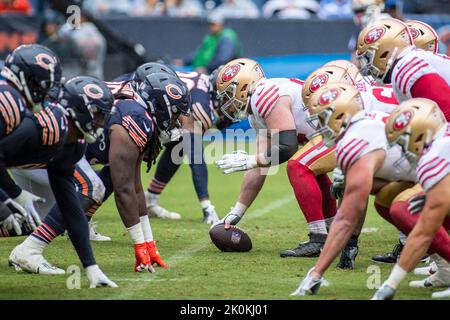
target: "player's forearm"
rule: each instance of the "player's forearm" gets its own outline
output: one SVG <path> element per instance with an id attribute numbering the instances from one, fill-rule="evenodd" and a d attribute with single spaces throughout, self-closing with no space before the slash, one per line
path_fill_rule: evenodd
<path id="1" fill-rule="evenodd" d="M 264 184 L 267 175 L 262 174 L 260 168 L 256 168 L 246 172 L 241 187 L 241 191 L 239 196 L 238 201 L 248 207 L 253 203 L 261 189 Z"/>

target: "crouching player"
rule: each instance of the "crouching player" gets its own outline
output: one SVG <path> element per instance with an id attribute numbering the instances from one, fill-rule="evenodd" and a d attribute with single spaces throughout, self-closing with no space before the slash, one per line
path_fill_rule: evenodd
<path id="1" fill-rule="evenodd" d="M 387 140 L 401 147 L 403 158 L 407 159 L 416 170 L 418 180 L 426 194 L 424 206 L 419 215 L 418 221 L 409 235 L 405 246 L 398 261 L 387 280 L 374 296 L 374 300 L 385 300 L 393 298 L 400 283 L 417 264 L 433 243 L 437 242 L 447 250 L 439 254 L 448 261 L 450 261 L 450 242 L 447 232 L 450 226 L 450 219 L 449 215 L 450 209 L 450 155 L 449 151 L 450 145 L 450 128 L 444 116 L 435 102 L 425 99 L 412 99 L 402 104 L 400 109 L 391 115 L 386 126 Z M 450 297 L 450 288 L 445 291 L 433 294 L 434 298 Z"/>
<path id="2" fill-rule="evenodd" d="M 6 170 L 10 167 L 37 168 L 46 168 L 51 187 L 61 214 L 61 222 L 67 229 L 71 240 L 86 271 L 91 287 L 99 285 L 114 287 L 118 286 L 106 277 L 96 263 L 89 240 L 87 221 L 80 205 L 72 179 L 75 165 L 84 154 L 86 147 L 84 140 L 93 142 L 102 130 L 105 117 L 111 112 L 113 101 L 112 95 L 108 88 L 100 81 L 91 77 L 76 77 L 66 82 L 60 92 L 58 102 L 32 115 L 26 116 L 21 125 L 11 134 L 0 140 L 0 154 L 1 186 L 7 193 L 15 193 L 21 190 L 11 178 Z M 48 263 L 39 252 L 56 233 L 51 224 L 43 223 L 20 245 L 11 252 L 8 262 L 17 269 L 35 273 L 54 274 L 62 274 L 63 270 L 55 268 Z"/>
<path id="3" fill-rule="evenodd" d="M 412 186 L 415 180 L 415 176 L 407 164 L 393 165 L 400 157 L 400 151 L 396 148 L 388 148 L 388 144 L 384 134 L 385 120 L 389 117 L 387 113 L 374 111 L 366 114 L 364 110 L 363 101 L 357 89 L 347 84 L 329 84 L 318 90 L 314 95 L 308 107 L 310 114 L 309 122 L 314 129 L 316 134 L 320 134 L 328 145 L 333 145 L 338 141 L 336 151 L 338 167 L 345 173 L 346 182 L 343 200 L 332 224 L 326 242 L 315 267 L 311 269 L 296 291 L 292 295 L 304 295 L 309 292 L 316 293 L 322 282 L 322 276 L 336 257 L 357 227 L 362 225 L 365 217 L 368 198 L 371 193 L 376 194 L 380 188 L 390 181 L 410 181 Z"/>

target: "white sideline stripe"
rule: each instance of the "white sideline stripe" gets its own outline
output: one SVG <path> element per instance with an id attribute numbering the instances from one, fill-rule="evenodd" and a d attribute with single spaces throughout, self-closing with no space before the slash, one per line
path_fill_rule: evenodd
<path id="1" fill-rule="evenodd" d="M 105 300 L 112 299 L 126 299 L 133 294 L 135 289 L 141 287 L 145 286 L 147 282 L 158 281 L 158 272 L 162 268 L 157 268 L 157 272 L 153 274 L 142 273 L 140 277 L 124 280 L 132 282 L 125 287 L 126 291 L 121 292 L 118 294 L 113 294 L 104 298 Z M 179 251 L 172 256 L 165 260 L 168 264 L 170 268 L 185 260 L 189 259 L 196 253 L 202 249 L 206 248 L 209 244 L 209 237 L 203 237 L 192 245 L 184 249 Z M 289 194 L 271 203 L 263 208 L 258 209 L 246 213 L 246 221 L 252 220 L 260 217 L 294 200 L 293 194 Z M 121 279 L 117 279 L 117 281 L 121 281 Z M 118 288 L 125 288 L 122 286 Z"/>

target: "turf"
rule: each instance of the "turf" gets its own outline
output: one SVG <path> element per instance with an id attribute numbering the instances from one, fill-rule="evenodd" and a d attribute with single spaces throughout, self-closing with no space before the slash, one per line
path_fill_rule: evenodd
<path id="1" fill-rule="evenodd" d="M 112 238 L 111 242 L 93 244 L 98 263 L 108 276 L 120 286 L 116 289 L 101 288 L 93 290 L 88 288 L 87 278 L 82 272 L 81 289 L 67 289 L 66 283 L 68 276 L 45 276 L 22 273 L 8 267 L 7 261 L 10 251 L 25 238 L 0 238 L 0 299 L 226 299 L 369 299 L 374 291 L 366 287 L 369 277 L 368 268 L 374 265 L 381 269 L 381 282 L 386 278 L 392 266 L 372 263 L 370 259 L 372 255 L 389 251 L 398 240 L 397 231 L 379 217 L 370 204 L 365 227 L 378 228 L 377 232 L 363 233 L 360 239 L 360 251 L 354 271 L 339 271 L 333 267 L 325 274 L 332 286 L 321 288 L 318 296 L 301 298 L 289 296 L 297 287 L 302 278 L 315 262 L 316 258 L 279 258 L 279 251 L 296 245 L 308 235 L 307 227 L 294 198 L 283 165 L 277 175 L 269 176 L 261 193 L 240 224 L 249 234 L 253 242 L 253 249 L 247 253 L 223 253 L 218 251 L 211 242 L 208 235 L 209 226 L 201 223 L 202 214 L 192 185 L 189 166 L 183 165 L 163 194 L 161 201 L 162 205 L 182 214 L 182 219 L 177 221 L 151 219 L 159 250 L 170 266 L 170 270 L 157 269 L 155 274 L 138 274 L 133 272 L 134 254 L 130 240 L 122 224 L 112 198 L 104 204 L 93 219 L 99 223 L 98 230 Z M 226 214 L 238 194 L 243 174 L 224 175 L 211 165 L 209 171 L 209 187 L 212 200 L 220 216 Z M 60 236 L 45 252 L 46 259 L 65 270 L 71 265 L 80 265 L 77 257 L 68 239 Z M 432 290 L 409 288 L 405 280 L 396 299 L 430 299 Z M 148 183 L 150 176 L 143 171 L 144 183 Z M 407 280 L 418 278 L 410 274 Z"/>

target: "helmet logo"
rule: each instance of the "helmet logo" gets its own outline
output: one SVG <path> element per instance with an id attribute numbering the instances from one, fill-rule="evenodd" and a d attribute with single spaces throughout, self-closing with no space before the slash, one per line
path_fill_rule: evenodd
<path id="1" fill-rule="evenodd" d="M 413 27 L 409 27 L 409 30 L 411 35 L 413 39 L 416 39 L 419 35 L 420 34 L 419 30 Z"/>
<path id="2" fill-rule="evenodd" d="M 374 28 L 369 31 L 368 32 L 364 38 L 365 43 L 370 44 L 371 44 L 377 41 L 383 36 L 385 32 L 385 28 L 379 27 L 375 27 L 377 28 Z"/>
<path id="3" fill-rule="evenodd" d="M 174 84 L 168 84 L 165 88 L 168 95 L 173 99 L 178 100 L 182 98 L 183 91 L 182 90 L 180 87 Z"/>
<path id="4" fill-rule="evenodd" d="M 84 93 L 89 97 L 95 99 L 99 99 L 103 97 L 104 93 L 101 87 L 96 84 L 91 83 L 84 86 L 83 89 Z"/>
<path id="5" fill-rule="evenodd" d="M 331 89 L 323 93 L 319 98 L 319 104 L 323 106 L 327 105 L 334 101 L 339 97 L 341 93 L 340 90 L 336 89 Z"/>
<path id="6" fill-rule="evenodd" d="M 312 81 L 309 87 L 309 90 L 312 92 L 318 91 L 317 90 L 328 82 L 329 77 L 327 73 L 323 73 L 318 75 L 312 80 Z"/>
<path id="7" fill-rule="evenodd" d="M 55 65 L 57 61 L 56 61 L 55 57 L 53 57 L 46 53 L 41 53 L 36 55 L 36 64 L 43 68 L 44 69 L 49 70 L 53 69 L 53 65 Z"/>
<path id="8" fill-rule="evenodd" d="M 240 65 L 238 64 L 234 64 L 236 65 L 229 66 L 224 72 L 222 76 L 222 81 L 227 82 L 234 78 L 239 71 L 240 69 Z"/>
<path id="9" fill-rule="evenodd" d="M 394 120 L 393 126 L 394 130 L 402 130 L 409 125 L 410 122 L 412 117 L 412 112 L 410 111 L 404 111 L 398 115 Z"/>

